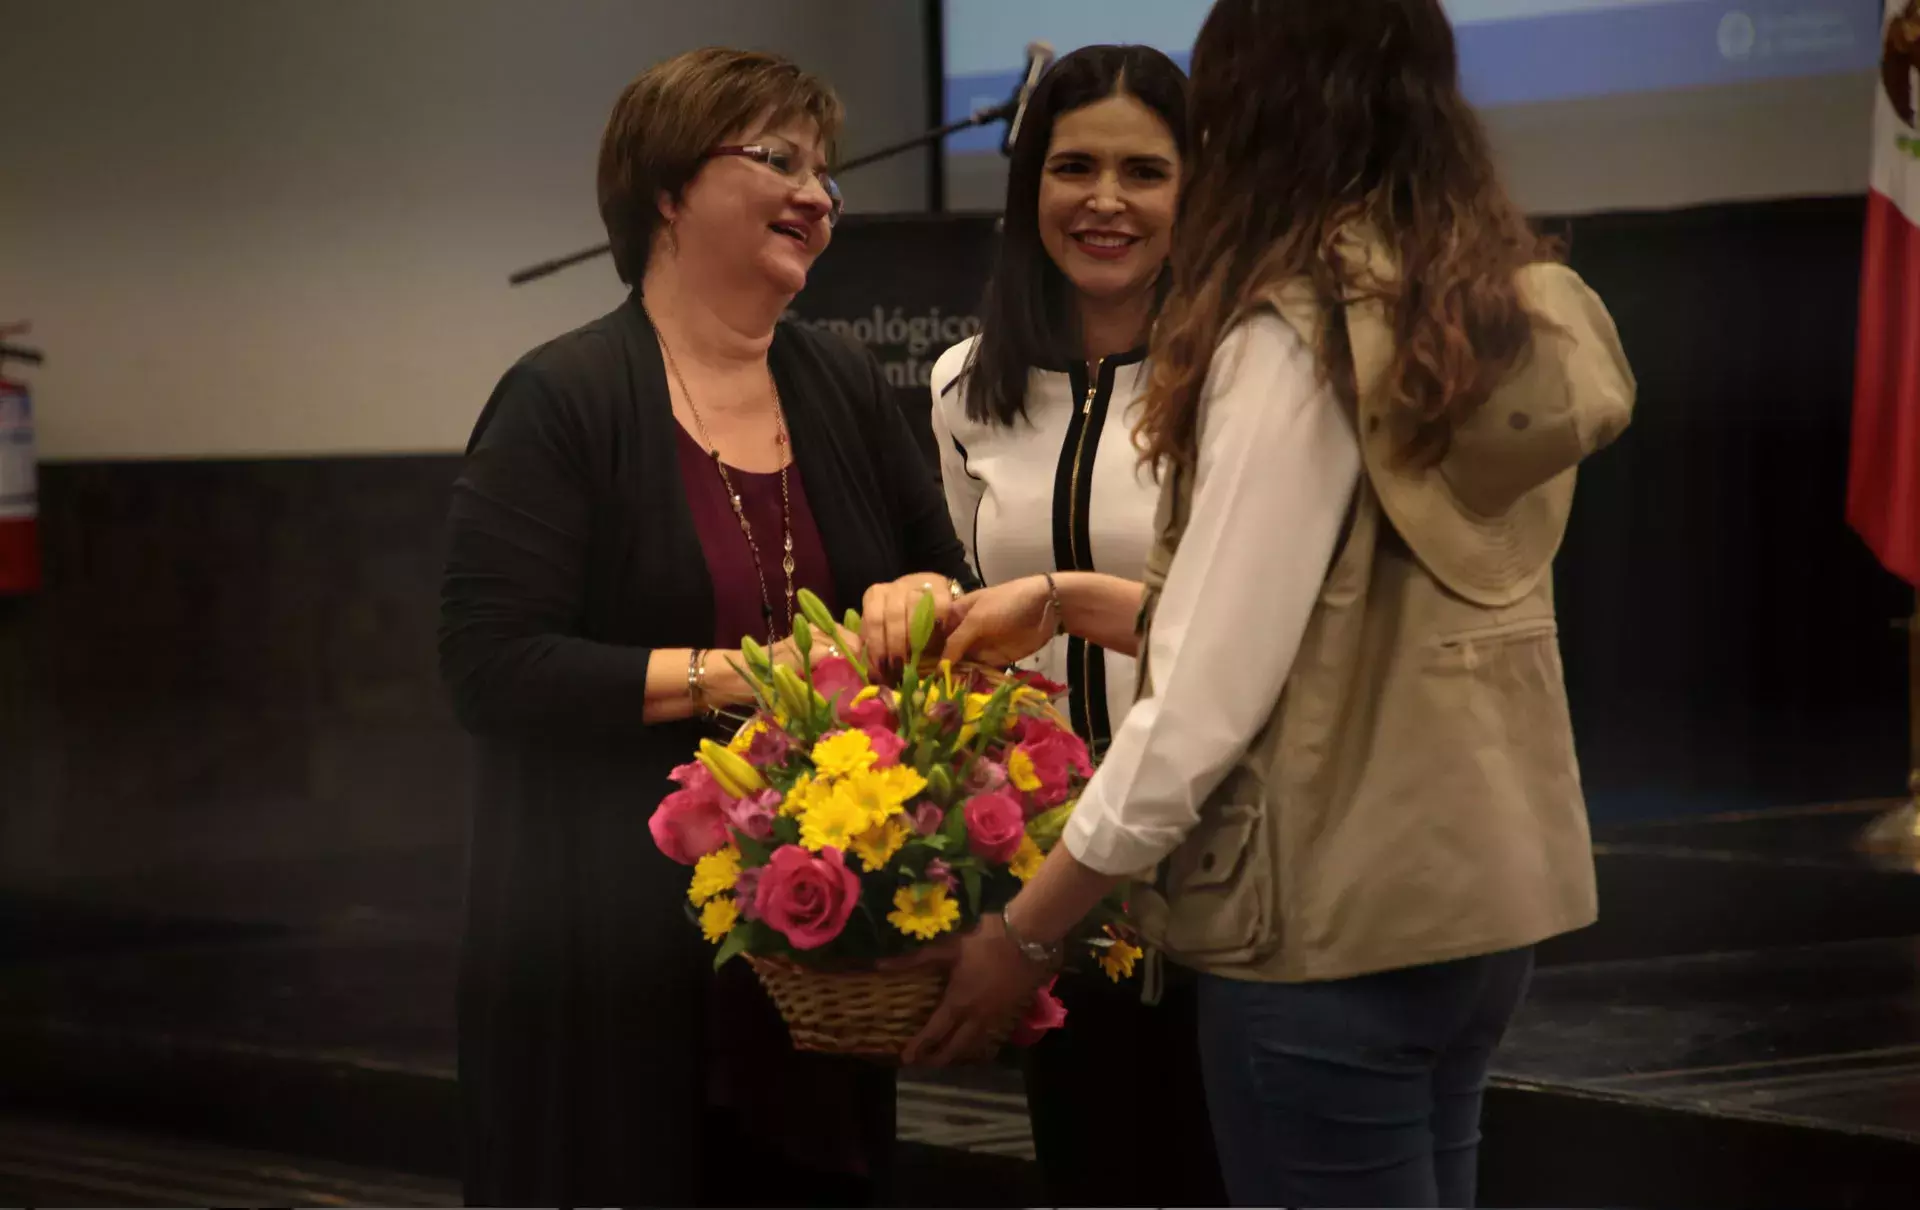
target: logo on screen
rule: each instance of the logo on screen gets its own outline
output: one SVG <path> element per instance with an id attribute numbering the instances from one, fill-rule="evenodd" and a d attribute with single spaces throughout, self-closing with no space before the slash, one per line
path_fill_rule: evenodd
<path id="1" fill-rule="evenodd" d="M 1915 73 L 1920 73 L 1920 0 L 1908 0 L 1904 10 L 1889 21 L 1883 45 L 1882 78 L 1887 96 L 1895 112 L 1906 125 L 1916 128 L 1916 94 L 1914 82 Z"/>
<path id="2" fill-rule="evenodd" d="M 1718 47 L 1723 57 L 1729 60 L 1744 60 L 1752 54 L 1757 38 L 1755 23 L 1748 14 L 1737 10 L 1728 12 L 1722 19 L 1717 32 Z"/>

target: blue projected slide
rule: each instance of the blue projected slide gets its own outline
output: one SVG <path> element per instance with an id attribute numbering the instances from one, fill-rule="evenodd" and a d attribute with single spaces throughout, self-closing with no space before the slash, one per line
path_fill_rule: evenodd
<path id="1" fill-rule="evenodd" d="M 1489 0 L 1445 0 L 1459 40 L 1464 88 L 1476 105 L 1495 107 L 1849 72 L 1871 68 L 1878 60 L 1881 4 L 1876 0 Z M 1015 89 L 1026 43 L 1048 41 L 1061 53 L 1094 42 L 1143 43 L 1166 51 L 1186 68 L 1191 44 L 1211 4 L 1205 0 L 947 0 L 944 6 L 945 100 L 948 121 L 1002 101 Z M 990 128 L 961 134 L 948 143 L 953 152 L 996 150 L 1001 132 Z"/>

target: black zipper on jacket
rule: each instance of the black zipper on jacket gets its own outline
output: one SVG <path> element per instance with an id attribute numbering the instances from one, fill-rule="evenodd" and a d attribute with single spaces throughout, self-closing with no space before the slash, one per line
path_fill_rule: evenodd
<path id="1" fill-rule="evenodd" d="M 1094 572 L 1090 517 L 1095 466 L 1110 404 L 1118 366 L 1139 361 L 1136 354 L 1101 359 L 1090 371 L 1085 365 L 1068 366 L 1068 376 L 1075 401 L 1056 472 L 1053 510 L 1053 542 L 1056 570 Z M 1069 635 L 1067 656 L 1069 711 L 1074 731 L 1084 738 L 1097 758 L 1111 740 L 1104 648 Z"/>

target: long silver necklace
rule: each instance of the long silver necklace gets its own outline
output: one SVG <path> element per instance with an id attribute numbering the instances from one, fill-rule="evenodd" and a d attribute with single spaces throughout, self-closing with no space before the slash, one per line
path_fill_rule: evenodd
<path id="1" fill-rule="evenodd" d="M 701 442 L 719 476 L 752 558 L 760 591 L 769 645 L 777 643 L 782 636 L 776 632 L 775 614 L 760 550 L 739 494 L 715 445 L 711 439 L 692 394 L 665 339 L 659 338 L 665 359 L 693 419 Z M 795 618 L 795 594 L 794 575 L 796 567 L 788 472 L 790 464 L 783 403 L 769 370 L 771 391 L 775 405 L 776 441 L 781 458 L 780 479 L 782 506 L 782 566 L 785 578 L 786 634 L 793 633 Z"/>

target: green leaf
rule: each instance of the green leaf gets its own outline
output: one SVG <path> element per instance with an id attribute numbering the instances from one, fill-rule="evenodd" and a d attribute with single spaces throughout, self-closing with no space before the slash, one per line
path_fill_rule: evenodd
<path id="1" fill-rule="evenodd" d="M 770 861 L 772 847 L 767 843 L 735 831 L 733 835 L 736 847 L 741 851 L 744 868 L 762 867 Z"/>
<path id="2" fill-rule="evenodd" d="M 770 713 L 775 712 L 775 706 L 765 682 L 758 678 L 749 670 L 743 668 L 729 657 L 727 662 L 742 679 L 752 695 L 758 710 Z"/>
<path id="3" fill-rule="evenodd" d="M 1068 803 L 1051 809 L 1034 818 L 1027 827 L 1027 832 L 1042 850 L 1049 851 L 1059 840 L 1074 809 L 1074 803 Z"/>
<path id="4" fill-rule="evenodd" d="M 950 847 L 958 848 L 964 845 L 967 839 L 967 830 L 963 810 L 956 808 L 948 812 L 938 835 L 946 838 Z"/>
<path id="5" fill-rule="evenodd" d="M 844 614 L 844 629 L 851 632 L 857 632 L 861 629 L 862 623 L 861 615 L 856 610 L 849 608 Z"/>
<path id="6" fill-rule="evenodd" d="M 724 940 L 720 946 L 714 960 L 714 969 L 718 970 L 729 961 L 742 953 L 748 948 L 751 932 L 749 926 L 741 924 L 735 927 Z"/>
<path id="7" fill-rule="evenodd" d="M 807 661 L 810 657 L 812 645 L 812 627 L 804 625 L 795 628 L 793 638 L 796 650 L 803 660 Z"/>
<path id="8" fill-rule="evenodd" d="M 776 847 L 798 844 L 800 837 L 800 823 L 792 817 L 781 816 L 776 818 L 773 824 L 773 836 Z"/>
<path id="9" fill-rule="evenodd" d="M 933 634 L 936 617 L 936 608 L 933 594 L 929 591 L 923 594 L 916 606 L 911 619 L 909 635 L 912 647 L 911 664 L 917 666 Z"/>
<path id="10" fill-rule="evenodd" d="M 939 832 L 920 839 L 917 843 L 937 853 L 945 853 L 952 847 L 953 841 L 944 833 Z"/>
<path id="11" fill-rule="evenodd" d="M 961 872 L 966 895 L 969 917 L 977 918 L 980 912 L 982 889 L 982 872 L 977 866 L 968 865 Z"/>

